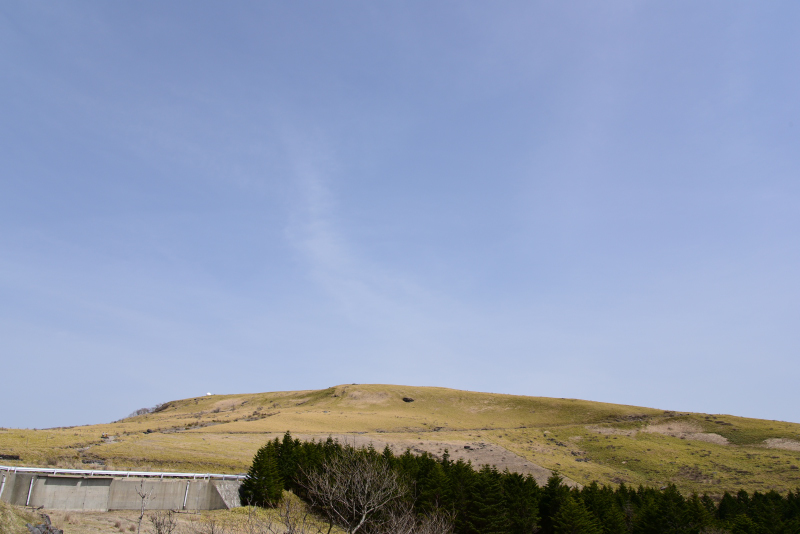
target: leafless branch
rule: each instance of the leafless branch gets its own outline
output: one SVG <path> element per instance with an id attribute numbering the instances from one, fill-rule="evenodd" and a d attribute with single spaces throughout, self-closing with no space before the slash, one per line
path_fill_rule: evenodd
<path id="1" fill-rule="evenodd" d="M 314 506 L 324 511 L 327 515 L 331 524 L 336 523 L 349 533 L 353 534 L 370 524 L 377 514 L 406 494 L 407 490 L 397 474 L 383 458 L 368 456 L 347 446 L 341 453 L 333 456 L 324 462 L 320 470 L 305 474 L 305 487 Z"/>
<path id="2" fill-rule="evenodd" d="M 158 511 L 150 516 L 150 521 L 152 524 L 156 534 L 171 534 L 176 530 L 178 523 L 177 518 L 172 510 L 167 511 Z"/>
<path id="3" fill-rule="evenodd" d="M 442 510 L 435 510 L 419 519 L 414 512 L 413 507 L 409 502 L 401 502 L 390 510 L 385 520 L 377 530 L 382 533 L 393 534 L 452 534 L 454 529 L 453 514 Z"/>

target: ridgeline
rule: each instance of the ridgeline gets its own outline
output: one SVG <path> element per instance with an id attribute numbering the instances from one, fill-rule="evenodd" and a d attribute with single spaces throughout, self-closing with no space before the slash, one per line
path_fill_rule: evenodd
<path id="1" fill-rule="evenodd" d="M 477 467 L 488 465 L 533 476 L 541 485 L 555 470 L 574 486 L 591 483 L 660 486 L 674 484 L 681 492 L 717 495 L 740 490 L 784 493 L 800 488 L 800 428 L 799 424 L 717 415 L 686 413 L 578 400 L 479 393 L 440 388 L 385 385 L 343 385 L 321 390 L 207 396 L 168 402 L 111 424 L 40 430 L 0 429 L 0 462 L 6 465 L 82 467 L 245 473 L 258 447 L 287 431 L 302 439 L 323 439 L 329 436 L 359 446 L 371 443 L 379 450 L 388 445 L 397 455 L 408 449 L 440 457 L 446 449 L 454 460 L 469 460 Z"/>

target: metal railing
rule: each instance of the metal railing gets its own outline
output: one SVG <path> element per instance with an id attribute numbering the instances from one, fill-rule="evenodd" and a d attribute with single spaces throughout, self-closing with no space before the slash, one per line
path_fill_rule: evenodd
<path id="1" fill-rule="evenodd" d="M 4 466 L 0 465 L 0 471 L 19 473 L 31 473 L 55 475 L 72 475 L 128 478 L 132 477 L 137 478 L 157 478 L 161 479 L 168 478 L 211 480 L 209 479 L 230 480 L 243 480 L 247 475 L 216 474 L 214 473 L 192 473 L 170 472 L 149 472 L 127 471 L 87 470 L 52 468 L 24 467 Z"/>

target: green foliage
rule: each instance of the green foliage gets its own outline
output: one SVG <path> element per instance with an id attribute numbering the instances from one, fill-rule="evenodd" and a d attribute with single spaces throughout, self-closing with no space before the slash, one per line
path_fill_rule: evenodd
<path id="1" fill-rule="evenodd" d="M 472 504 L 468 511 L 468 522 L 471 532 L 486 534 L 503 534 L 510 531 L 510 522 L 506 512 L 506 497 L 503 485 L 503 477 L 496 469 L 486 466 L 480 470 L 473 486 L 471 498 Z"/>
<path id="2" fill-rule="evenodd" d="M 304 497 L 303 477 L 320 467 L 325 460 L 344 453 L 360 455 L 389 464 L 414 491 L 413 501 L 406 501 L 419 516 L 437 510 L 453 515 L 454 534 L 551 534 L 574 533 L 599 534 L 656 534 L 679 533 L 696 534 L 715 532 L 797 534 L 800 530 L 800 489 L 785 496 L 774 492 L 750 494 L 743 490 L 734 495 L 726 493 L 718 504 L 706 495 L 685 497 L 673 484 L 660 489 L 641 487 L 634 489 L 623 484 L 613 487 L 592 483 L 580 489 L 568 487 L 557 473 L 541 488 L 532 477 L 488 467 L 477 470 L 468 461 L 451 461 L 447 453 L 440 459 L 425 453 L 417 456 L 408 451 L 396 457 L 388 447 L 380 453 L 371 448 L 355 449 L 332 440 L 303 442 L 294 439 L 287 433 L 282 440 L 275 439 L 260 449 L 243 487 L 243 502 L 255 503 L 255 495 L 262 495 L 261 506 L 275 503 L 280 494 L 275 488 L 285 487 Z M 271 493 L 264 489 L 260 493 L 251 488 L 272 488 Z"/>
<path id="3" fill-rule="evenodd" d="M 284 483 L 279 463 L 278 443 L 274 442 L 269 442 L 257 451 L 246 478 L 240 487 L 240 498 L 243 504 L 262 507 L 275 507 L 281 499 Z"/>
<path id="4" fill-rule="evenodd" d="M 558 512 L 555 517 L 553 523 L 553 529 L 555 534 L 602 534 L 603 530 L 599 522 L 592 513 L 587 510 L 581 498 L 576 498 L 569 494 L 564 502 L 562 502 Z"/>

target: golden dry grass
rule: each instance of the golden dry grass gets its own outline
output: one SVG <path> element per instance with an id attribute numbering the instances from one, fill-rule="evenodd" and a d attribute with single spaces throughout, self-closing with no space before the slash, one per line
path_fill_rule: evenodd
<path id="1" fill-rule="evenodd" d="M 768 448 L 800 441 L 800 425 L 720 415 L 682 414 L 657 409 L 574 400 L 478 393 L 441 388 L 386 385 L 343 385 L 321 390 L 207 396 L 170 402 L 162 411 L 101 425 L 45 430 L 0 430 L 0 453 L 21 455 L 20 465 L 84 466 L 95 459 L 115 468 L 230 473 L 245 471 L 257 449 L 268 439 L 287 431 L 307 437 L 348 436 L 406 446 L 410 443 L 488 443 L 521 456 L 521 460 L 555 470 L 580 483 L 595 479 L 601 482 L 661 485 L 672 481 L 684 491 L 718 493 L 740 489 L 788 491 L 800 487 L 800 452 L 786 445 L 781 448 Z M 478 463 L 480 451 L 470 451 L 471 456 Z M 403 402 L 403 397 L 414 398 L 414 402 Z"/>
<path id="2" fill-rule="evenodd" d="M 222 510 L 176 513 L 177 527 L 175 534 L 207 534 L 211 532 L 223 532 L 227 534 L 245 534 L 251 532 L 263 532 L 257 527 L 266 524 L 279 525 L 282 519 L 279 510 L 242 507 L 231 510 Z M 65 511 L 43 510 L 50 518 L 53 525 L 67 533 L 94 534 L 135 534 L 140 512 L 134 510 L 123 510 L 103 512 L 91 511 Z M 29 534 L 26 523 L 39 524 L 44 521 L 38 514 L 22 507 L 13 506 L 0 502 L 0 534 Z M 305 518 L 308 532 L 328 532 L 328 526 L 326 522 L 308 512 L 307 506 L 290 492 L 284 492 L 284 499 L 292 503 L 292 515 L 298 523 Z M 155 512 L 146 511 L 142 524 L 142 532 L 153 532 L 149 517 Z M 338 534 L 344 531 L 335 526 L 331 533 Z"/>
<path id="3" fill-rule="evenodd" d="M 29 531 L 25 523 L 37 524 L 41 522 L 38 516 L 30 511 L 21 507 L 10 505 L 4 502 L 0 501 L 0 534 L 28 534 Z"/>

